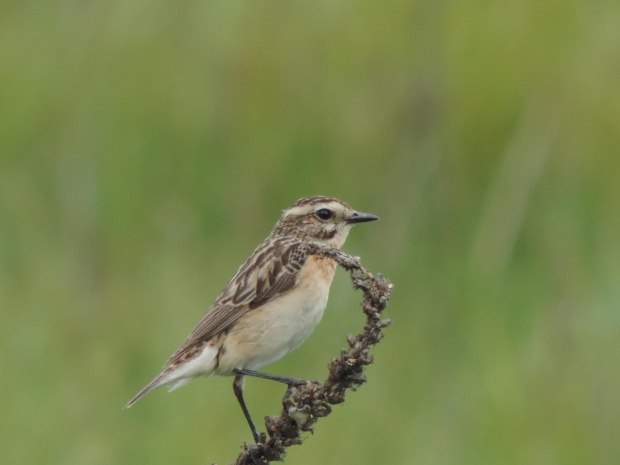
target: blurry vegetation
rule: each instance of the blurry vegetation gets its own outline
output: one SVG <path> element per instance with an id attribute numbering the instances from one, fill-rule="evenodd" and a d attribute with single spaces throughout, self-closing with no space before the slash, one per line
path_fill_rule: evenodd
<path id="1" fill-rule="evenodd" d="M 129 412 L 121 408 L 179 345 L 248 253 L 267 235 L 282 210 L 300 197 L 316 194 L 334 195 L 383 220 L 353 231 L 345 249 L 390 278 L 397 287 L 386 315 L 395 321 L 368 372 L 369 382 L 320 425 L 315 436 L 288 454 L 293 464 L 608 464 L 620 462 L 620 207 L 620 5 L 617 1 L 569 2 L 554 0 L 509 2 L 373 1 L 346 2 L 242 1 L 58 2 L 5 0 L 0 5 L 0 444 L 3 463 L 121 464 L 224 463 L 235 458 L 241 441 L 251 439 L 227 378 L 196 381 L 173 394 L 157 391 Z M 269 372 L 313 379 L 325 376 L 326 362 L 362 324 L 358 300 L 345 273 L 339 271 L 323 323 L 299 350 L 269 368 Z M 246 398 L 255 419 L 279 412 L 282 387 L 259 380 L 248 380 Z"/>

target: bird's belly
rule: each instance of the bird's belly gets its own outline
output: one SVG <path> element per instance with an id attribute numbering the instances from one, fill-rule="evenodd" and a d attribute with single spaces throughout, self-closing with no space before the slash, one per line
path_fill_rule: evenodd
<path id="1" fill-rule="evenodd" d="M 301 345 L 309 336 L 318 324 L 324 312 L 328 300 L 329 284 L 320 282 L 310 286 L 298 286 L 288 293 L 261 307 L 250 312 L 240 319 L 226 338 L 220 358 L 218 373 L 223 374 L 228 374 L 235 368 L 242 368 L 257 370 L 278 360 Z"/>

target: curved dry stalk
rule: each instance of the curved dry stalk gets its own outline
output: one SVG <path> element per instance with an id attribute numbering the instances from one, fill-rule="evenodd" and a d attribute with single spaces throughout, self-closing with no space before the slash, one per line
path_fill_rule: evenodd
<path id="1" fill-rule="evenodd" d="M 350 335 L 346 338 L 350 349 L 341 351 L 340 355 L 329 362 L 329 376 L 323 384 L 309 382 L 305 385 L 293 387 L 288 390 L 283 401 L 283 409 L 280 416 L 265 416 L 265 424 L 269 438 L 262 432 L 259 444 L 243 443 L 243 451 L 237 459 L 236 465 L 265 465 L 272 461 L 283 461 L 286 447 L 302 444 L 301 434 L 303 430 L 313 432 L 312 428 L 319 418 L 331 414 L 331 405 L 343 403 L 347 389 L 355 390 L 367 381 L 363 371 L 365 366 L 374 361 L 370 349 L 383 338 L 383 329 L 391 323 L 390 319 L 381 319 L 381 312 L 385 309 L 394 286 L 380 274 L 375 277 L 361 265 L 358 257 L 353 257 L 338 250 L 324 248 L 317 245 L 308 245 L 308 252 L 319 256 L 332 258 L 350 274 L 355 289 L 361 289 L 364 295 L 362 307 L 366 318 L 366 324 L 362 332 L 355 337 Z"/>

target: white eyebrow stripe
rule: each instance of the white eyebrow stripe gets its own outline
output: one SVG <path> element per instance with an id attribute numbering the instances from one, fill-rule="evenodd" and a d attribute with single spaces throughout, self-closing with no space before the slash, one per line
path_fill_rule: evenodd
<path id="1" fill-rule="evenodd" d="M 318 209 L 326 208 L 335 211 L 343 210 L 344 206 L 338 202 L 331 201 L 333 202 L 326 202 L 299 206 L 291 208 L 285 212 L 284 216 L 299 216 L 311 213 L 320 210 Z"/>
<path id="2" fill-rule="evenodd" d="M 344 206 L 341 204 L 337 202 L 329 202 L 329 203 L 318 205 L 316 206 L 316 210 L 320 209 L 321 208 L 327 208 L 334 211 L 340 211 L 344 210 Z"/>
<path id="3" fill-rule="evenodd" d="M 286 210 L 284 215 L 285 217 L 290 216 L 300 216 L 311 212 L 314 209 L 307 207 L 309 206 L 306 205 L 302 206 L 294 207 L 288 210 Z"/>

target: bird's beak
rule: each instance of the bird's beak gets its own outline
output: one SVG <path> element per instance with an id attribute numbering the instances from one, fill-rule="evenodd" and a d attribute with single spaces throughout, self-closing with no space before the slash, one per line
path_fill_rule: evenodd
<path id="1" fill-rule="evenodd" d="M 354 212 L 352 216 L 347 219 L 347 222 L 352 224 L 373 221 L 377 220 L 380 218 L 377 216 L 372 214 L 360 212 Z"/>

